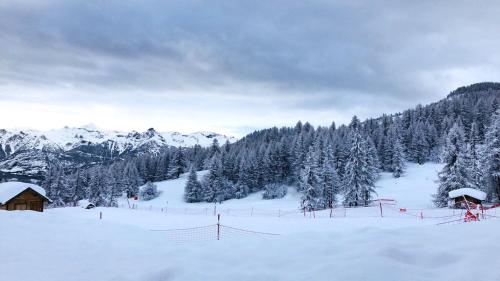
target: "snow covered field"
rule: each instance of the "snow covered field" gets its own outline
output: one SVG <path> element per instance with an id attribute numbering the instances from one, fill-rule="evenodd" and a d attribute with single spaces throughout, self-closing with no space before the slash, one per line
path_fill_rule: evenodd
<path id="1" fill-rule="evenodd" d="M 119 202 L 124 208 L 100 208 L 89 210 L 78 208 L 50 209 L 43 213 L 27 212 L 0 212 L 0 280 L 223 280 L 395 280 L 399 281 L 440 280 L 475 280 L 500 281 L 500 244 L 498 238 L 500 219 L 493 218 L 474 223 L 454 223 L 438 224 L 459 218 L 461 212 L 447 209 L 433 209 L 430 195 L 436 191 L 436 172 L 442 166 L 434 164 L 419 166 L 410 164 L 405 178 L 395 179 L 384 173 L 377 183 L 378 197 L 395 199 L 397 204 L 384 206 L 384 218 L 380 217 L 380 208 L 335 209 L 332 219 L 328 210 L 304 216 L 298 209 L 300 196 L 292 191 L 283 199 L 267 201 L 260 199 L 261 194 L 255 194 L 240 200 L 231 200 L 217 206 L 217 213 L 221 213 L 223 225 L 240 229 L 279 234 L 274 236 L 242 231 L 221 227 L 222 240 L 216 241 L 216 218 L 213 214 L 214 204 L 187 204 L 181 201 L 185 178 L 159 183 L 158 187 L 162 192 L 160 197 L 148 202 L 128 202 L 138 205 L 138 209 L 128 209 L 126 199 Z M 188 228 L 212 225 L 212 226 L 183 231 L 166 232 L 153 230 Z M 407 208 L 407 213 L 400 213 L 398 208 Z M 102 211 L 103 219 L 98 219 Z"/>

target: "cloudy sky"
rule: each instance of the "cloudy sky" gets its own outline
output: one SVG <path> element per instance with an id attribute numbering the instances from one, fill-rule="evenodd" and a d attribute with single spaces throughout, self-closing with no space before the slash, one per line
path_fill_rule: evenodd
<path id="1" fill-rule="evenodd" d="M 295 124 L 297 120 L 309 121 L 315 125 L 347 122 L 354 113 L 363 118 L 372 117 L 439 100 L 456 87 L 482 81 L 500 81 L 500 5 L 498 1 L 360 1 L 353 0 L 282 1 L 98 0 L 1 0 L 0 8 L 0 128 L 24 127 L 46 129 L 92 123 L 105 129 L 142 130 L 152 127 L 162 131 L 190 132 L 208 130 L 239 136 L 254 129 Z"/>

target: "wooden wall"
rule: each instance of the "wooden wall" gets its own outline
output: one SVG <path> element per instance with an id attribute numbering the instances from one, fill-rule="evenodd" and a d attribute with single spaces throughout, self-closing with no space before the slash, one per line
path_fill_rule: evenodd
<path id="1" fill-rule="evenodd" d="M 11 210 L 31 210 L 36 211 L 43 212 L 44 202 L 44 198 L 37 193 L 29 189 L 24 191 L 15 197 L 10 200 L 4 205 L 0 206 L 0 209 Z"/>

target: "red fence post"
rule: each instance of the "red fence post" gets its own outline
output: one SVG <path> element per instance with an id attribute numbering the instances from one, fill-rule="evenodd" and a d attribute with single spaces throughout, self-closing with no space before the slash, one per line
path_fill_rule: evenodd
<path id="1" fill-rule="evenodd" d="M 220 214 L 218 214 L 217 229 L 217 240 L 220 240 Z"/>

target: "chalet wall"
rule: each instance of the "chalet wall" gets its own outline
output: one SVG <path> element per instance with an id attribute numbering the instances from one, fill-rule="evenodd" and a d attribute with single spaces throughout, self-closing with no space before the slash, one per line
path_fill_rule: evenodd
<path id="1" fill-rule="evenodd" d="M 0 207 L 6 210 L 31 210 L 36 211 L 43 212 L 44 202 L 44 198 L 32 190 L 29 189 L 24 191 L 15 197 L 10 200 L 4 205 Z"/>

